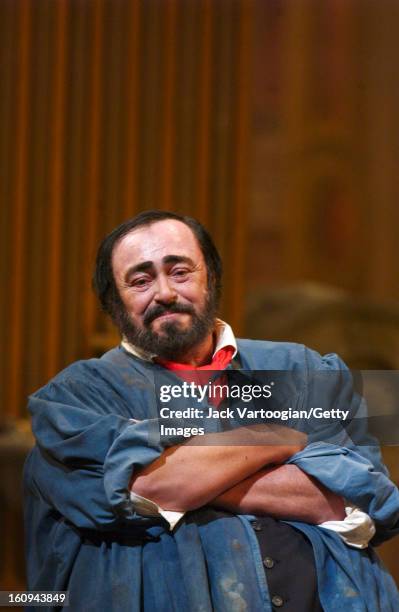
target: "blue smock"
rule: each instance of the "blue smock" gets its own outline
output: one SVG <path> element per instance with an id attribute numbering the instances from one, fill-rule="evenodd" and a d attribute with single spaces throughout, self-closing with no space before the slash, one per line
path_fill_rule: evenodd
<path id="1" fill-rule="evenodd" d="M 155 377 L 166 373 L 160 365 L 142 361 L 119 347 L 108 352 L 103 357 L 73 363 L 30 398 L 30 409 L 36 444 L 26 462 L 24 474 L 28 590 L 69 591 L 69 612 L 164 612 L 243 612 L 271 612 L 271 604 L 258 544 L 250 522 L 253 517 L 233 514 L 208 507 L 188 512 L 172 532 L 162 517 L 143 517 L 136 512 L 129 498 L 128 484 L 133 473 L 154 461 L 166 447 L 151 434 L 156 412 Z M 378 447 L 373 442 L 353 445 L 345 431 L 328 440 L 310 436 L 310 444 L 289 461 L 369 514 L 377 526 L 376 544 L 399 532 L 399 493 L 382 464 Z M 320 600 L 325 612 L 399 612 L 399 596 L 393 580 L 382 565 L 372 547 L 362 550 L 347 547 L 336 533 L 320 527 L 299 522 L 289 522 L 309 538 L 314 550 Z M 312 406 L 318 398 L 307 372 L 345 371 L 345 366 L 334 354 L 323 357 L 299 344 L 238 340 L 239 356 L 243 370 L 277 370 L 301 373 L 301 385 L 296 394 L 296 406 Z M 346 383 L 334 395 L 334 405 L 348 405 L 354 395 Z"/>

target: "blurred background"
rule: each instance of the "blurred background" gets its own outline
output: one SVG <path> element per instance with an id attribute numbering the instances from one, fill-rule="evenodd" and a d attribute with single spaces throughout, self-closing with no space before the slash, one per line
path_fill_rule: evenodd
<path id="1" fill-rule="evenodd" d="M 0 591 L 24 587 L 22 514 L 20 483 L 23 460 L 31 444 L 25 397 L 72 361 L 98 355 L 118 341 L 118 336 L 100 312 L 91 290 L 91 274 L 98 241 L 115 225 L 142 210 L 158 208 L 196 216 L 211 230 L 225 263 L 225 283 L 222 316 L 230 322 L 238 335 L 303 342 L 322 352 L 339 352 L 353 369 L 399 369 L 398 196 L 399 140 L 399 82 L 396 63 L 399 52 L 399 3 L 395 0 L 128 0 L 0 0 L 0 324 L 2 350 L 0 356 Z M 379 549 L 388 567 L 399 582 L 399 539 Z M 386 446 L 383 451 L 393 479 L 399 483 L 398 446 Z"/>

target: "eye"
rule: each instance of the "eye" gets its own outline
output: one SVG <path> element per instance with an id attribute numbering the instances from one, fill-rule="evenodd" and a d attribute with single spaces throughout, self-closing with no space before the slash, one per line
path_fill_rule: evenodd
<path id="1" fill-rule="evenodd" d="M 147 287 L 150 283 L 151 278 L 145 277 L 138 277 L 131 280 L 130 286 L 134 288 L 143 289 Z"/>
<path id="2" fill-rule="evenodd" d="M 189 273 L 189 270 L 186 268 L 174 268 L 172 272 L 172 276 L 178 279 L 185 279 Z"/>

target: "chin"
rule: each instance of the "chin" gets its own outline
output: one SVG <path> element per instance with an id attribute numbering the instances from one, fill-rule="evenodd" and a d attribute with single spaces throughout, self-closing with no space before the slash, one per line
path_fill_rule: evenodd
<path id="1" fill-rule="evenodd" d="M 165 322 L 162 326 L 154 330 L 154 333 L 163 338 L 168 337 L 171 339 L 175 336 L 179 334 L 183 334 L 189 330 L 189 327 L 186 325 L 182 325 L 176 322 Z"/>

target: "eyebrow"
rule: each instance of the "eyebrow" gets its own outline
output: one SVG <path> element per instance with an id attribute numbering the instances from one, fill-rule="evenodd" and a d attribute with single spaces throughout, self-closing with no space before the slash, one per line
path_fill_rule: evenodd
<path id="1" fill-rule="evenodd" d="M 185 263 L 191 266 L 195 266 L 193 261 L 190 257 L 186 256 L 170 255 L 164 257 L 162 261 L 164 264 Z"/>
<path id="2" fill-rule="evenodd" d="M 153 261 L 148 260 L 140 263 L 129 267 L 124 275 L 125 280 L 128 280 L 133 274 L 140 272 L 145 272 L 150 270 L 154 268 Z M 162 259 L 162 263 L 166 264 L 185 263 L 193 267 L 194 267 L 194 262 L 190 257 L 177 255 L 167 255 Z"/>

